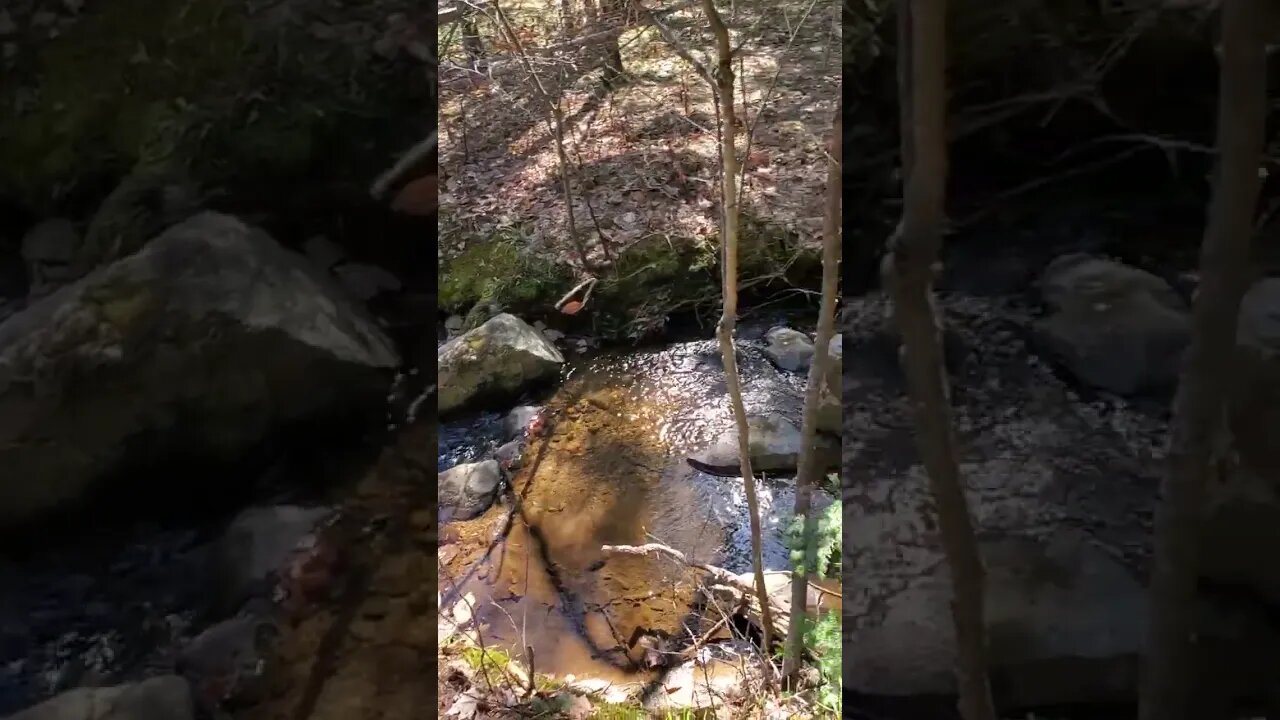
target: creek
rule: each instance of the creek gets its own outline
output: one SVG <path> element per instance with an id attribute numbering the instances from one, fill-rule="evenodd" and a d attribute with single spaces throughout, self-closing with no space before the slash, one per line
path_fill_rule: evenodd
<path id="1" fill-rule="evenodd" d="M 639 648 L 630 647 L 637 632 L 687 638 L 696 574 L 666 558 L 604 555 L 601 546 L 660 542 L 684 553 L 692 561 L 714 564 L 739 574 L 751 571 L 749 519 L 742 478 L 714 477 L 696 470 L 684 459 L 733 426 L 719 347 L 713 339 L 685 339 L 659 347 L 611 351 L 566 363 L 560 385 L 544 399 L 545 432 L 527 444 L 522 466 L 512 474 L 507 498 L 478 518 L 444 525 L 440 539 L 442 609 L 465 599 L 485 642 L 509 650 L 517 657 L 529 646 L 537 672 L 621 684 L 644 683 L 656 676 L 640 670 Z M 780 371 L 762 354 L 763 334 L 774 322 L 745 323 L 739 334 L 738 361 L 747 413 L 775 413 L 800 426 L 806 374 Z M 439 469 L 486 457 L 504 440 L 501 413 L 487 412 L 443 424 L 440 432 Z M 790 565 L 783 535 L 794 504 L 794 479 L 766 477 L 758 485 L 764 531 L 763 552 L 766 571 L 788 570 Z M 834 501 L 826 491 L 814 497 L 817 509 Z"/>

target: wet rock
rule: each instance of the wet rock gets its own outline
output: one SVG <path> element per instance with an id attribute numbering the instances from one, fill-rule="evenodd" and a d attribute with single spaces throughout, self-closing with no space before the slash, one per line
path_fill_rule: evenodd
<path id="1" fill-rule="evenodd" d="M 205 709 L 214 709 L 228 703 L 252 702 L 261 690 L 268 646 L 277 632 L 269 622 L 251 617 L 237 617 L 214 625 L 198 635 L 181 651 L 177 661 L 177 670 L 191 685 L 196 701 Z"/>
<path id="2" fill-rule="evenodd" d="M 333 272 L 340 282 L 352 296 L 361 301 L 368 301 L 385 292 L 395 292 L 400 290 L 402 285 L 399 279 L 387 270 L 373 265 L 358 263 L 344 263 L 335 268 Z"/>
<path id="3" fill-rule="evenodd" d="M 503 313 L 496 316 L 479 327 L 449 341 L 438 350 L 438 410 L 442 414 L 457 410 L 480 399 L 514 395 L 536 383 L 554 377 L 564 362 L 564 356 L 530 325 L 512 315 Z"/>
<path id="4" fill-rule="evenodd" d="M 748 417 L 750 458 L 753 472 L 788 473 L 796 471 L 802 447 L 801 430 L 779 415 L 756 415 Z M 737 476 L 741 471 L 737 429 L 726 430 L 708 449 L 687 457 L 689 464 L 701 471 L 720 476 Z M 819 466 L 825 469 L 838 464 L 839 444 L 820 434 L 818 440 Z"/>
<path id="5" fill-rule="evenodd" d="M 769 330 L 766 334 L 767 344 L 763 351 L 770 360 L 781 369 L 794 372 L 802 371 L 808 368 L 814 352 L 814 347 L 808 336 L 801 332 L 787 327 L 776 327 Z"/>
<path id="6" fill-rule="evenodd" d="M 268 590 L 272 581 L 288 568 L 290 561 L 303 542 L 329 513 L 328 509 L 285 505 L 281 506 L 251 508 L 242 512 L 231 522 L 216 546 L 214 554 L 214 589 L 219 600 L 218 605 L 224 612 L 233 609 L 252 596 L 263 594 Z"/>
<path id="7" fill-rule="evenodd" d="M 498 461 L 488 460 L 477 463 L 469 463 L 456 466 L 439 474 L 438 479 L 438 496 L 442 521 L 471 519 L 483 513 L 493 502 L 501 481 L 501 471 Z"/>
<path id="8" fill-rule="evenodd" d="M 0 525 L 17 522 L 84 497 L 97 481 L 124 464 L 154 462 L 180 452 L 194 461 L 232 460 L 291 422 L 381 412 L 389 371 L 400 362 L 392 344 L 366 317 L 293 254 L 262 233 L 229 216 L 206 212 L 168 230 L 140 252 L 96 272 L 29 306 L 0 325 L 0 462 L 7 470 L 0 479 Z"/>
<path id="9" fill-rule="evenodd" d="M 66 692 L 38 705 L 11 716 L 7 720 L 191 720 L 195 717 L 190 687 L 184 679 L 173 674 L 150 679 L 134 684 L 100 688 L 80 688 Z"/>
<path id="10" fill-rule="evenodd" d="M 71 265 L 81 243 L 80 234 L 72 222 L 65 219 L 51 219 L 42 222 L 30 229 L 23 238 L 21 254 L 26 264 L 29 281 L 29 291 L 33 297 L 42 297 L 73 278 L 74 274 Z"/>
<path id="11" fill-rule="evenodd" d="M 531 423 L 540 415 L 543 409 L 541 406 L 519 406 L 510 411 L 504 419 L 503 424 L 503 438 L 509 440 L 514 439 L 522 436 Z"/>
<path id="12" fill-rule="evenodd" d="M 1076 254 L 1059 257 L 1048 266 L 1041 279 L 1041 293 L 1049 314 L 1035 323 L 1034 332 L 1039 345 L 1084 384 L 1121 394 L 1164 388 L 1176 382 L 1180 369 L 1182 353 L 1190 339 L 1189 313 L 1183 299 L 1165 281 L 1150 273 L 1109 260 Z"/>

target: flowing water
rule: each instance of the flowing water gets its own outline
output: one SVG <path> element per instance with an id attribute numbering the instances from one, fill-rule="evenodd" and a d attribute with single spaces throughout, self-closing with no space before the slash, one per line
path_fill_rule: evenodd
<path id="1" fill-rule="evenodd" d="M 637 669 L 639 649 L 630 647 L 637 634 L 687 635 L 697 576 L 668 558 L 607 555 L 601 546 L 660 542 L 681 551 L 692 561 L 714 564 L 738 573 L 751 571 L 749 522 L 742 479 L 713 477 L 692 469 L 684 458 L 733 426 L 718 345 L 710 339 L 645 350 L 610 353 L 568 365 L 562 383 L 546 402 L 547 431 L 527 446 L 522 467 L 511 476 L 512 495 L 479 518 L 442 527 L 440 542 L 442 609 L 463 601 L 487 642 L 520 652 L 530 647 L 537 672 L 624 682 L 646 679 Z M 805 375 L 779 371 L 763 356 L 759 341 L 740 342 L 738 361 L 748 413 L 776 413 L 800 425 Z M 767 478 L 759 484 L 766 570 L 790 569 L 782 532 L 793 511 L 793 479 Z M 440 437 L 440 468 L 479 458 L 501 441 L 501 415 L 486 414 L 443 426 Z M 814 505 L 824 507 L 832 498 L 819 492 Z"/>

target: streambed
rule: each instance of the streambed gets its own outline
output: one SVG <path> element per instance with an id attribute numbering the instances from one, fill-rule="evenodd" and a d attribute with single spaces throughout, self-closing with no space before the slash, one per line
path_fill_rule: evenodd
<path id="1" fill-rule="evenodd" d="M 711 563 L 742 574 L 751 570 L 749 522 L 742 479 L 714 477 L 691 468 L 685 456 L 709 445 L 733 424 L 718 345 L 714 340 L 691 340 L 657 348 L 611 352 L 567 364 L 561 385 L 545 400 L 546 431 L 526 447 L 522 466 L 510 476 L 511 495 L 476 519 L 448 524 L 441 529 L 440 549 L 442 609 L 464 601 L 486 641 L 521 655 L 520 648 L 531 647 L 537 672 L 626 684 L 650 681 L 654 674 L 640 670 L 639 649 L 631 646 L 637 633 L 675 636 L 685 633 L 697 580 L 695 574 L 665 558 L 604 555 L 601 545 L 661 542 L 685 553 L 693 561 Z M 806 375 L 778 370 L 762 353 L 763 326 L 744 328 L 738 361 L 748 413 L 771 413 L 800 424 Z M 482 458 L 503 441 L 501 413 L 485 413 L 445 424 L 440 431 L 439 468 Z M 758 483 L 764 527 L 765 570 L 790 569 L 782 532 L 794 506 L 793 479 L 768 477 Z M 824 491 L 814 499 L 819 509 L 833 501 Z"/>

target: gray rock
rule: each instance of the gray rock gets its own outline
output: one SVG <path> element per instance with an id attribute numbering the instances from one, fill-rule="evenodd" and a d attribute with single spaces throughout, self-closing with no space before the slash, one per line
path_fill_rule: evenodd
<path id="1" fill-rule="evenodd" d="M 168 675 L 153 678 L 134 684 L 97 688 L 81 688 L 65 692 L 42 703 L 10 716 L 7 720 L 193 720 L 195 716 L 191 690 L 187 682 L 181 677 Z"/>
<path id="2" fill-rule="evenodd" d="M 518 406 L 508 413 L 503 422 L 503 436 L 507 441 L 521 436 L 530 423 L 541 413 L 543 408 L 539 406 Z"/>
<path id="3" fill-rule="evenodd" d="M 252 596 L 265 594 L 271 582 L 284 567 L 300 544 L 330 512 L 327 508 L 307 508 L 289 505 L 247 508 L 232 520 L 215 547 L 213 558 L 213 584 L 220 611 L 231 612 Z"/>
<path id="4" fill-rule="evenodd" d="M 802 446 L 801 430 L 789 421 L 779 415 L 757 415 L 748 417 L 750 457 L 753 473 L 792 473 L 796 470 Z M 689 464 L 701 471 L 720 476 L 738 476 L 741 472 L 740 454 L 736 429 L 729 429 L 720 435 L 709 448 L 688 457 Z M 839 443 L 819 434 L 818 439 L 819 467 L 825 470 L 838 464 Z"/>
<path id="5" fill-rule="evenodd" d="M 471 519 L 483 513 L 493 502 L 501 481 L 501 472 L 498 462 L 494 460 L 487 460 L 482 462 L 458 465 L 439 474 L 438 481 L 438 495 L 442 522 Z"/>
<path id="6" fill-rule="evenodd" d="M 388 375 L 400 362 L 393 345 L 358 309 L 298 256 L 233 217 L 207 212 L 174 226 L 133 255 L 94 272 L 35 303 L 0 324 L 0 467 L 0 525 L 20 521 L 82 497 L 102 478 L 125 462 L 149 463 L 181 453 L 195 460 L 230 460 L 287 424 L 309 419 L 382 412 Z"/>
<path id="7" fill-rule="evenodd" d="M 387 270 L 373 265 L 357 263 L 344 263 L 335 268 L 333 272 L 340 282 L 352 296 L 361 301 L 367 301 L 385 292 L 395 292 L 400 290 L 402 285 L 399 279 Z"/>
<path id="8" fill-rule="evenodd" d="M 462 328 L 464 323 L 464 317 L 457 315 L 450 315 L 445 322 L 445 329 L 451 333 L 459 332 Z"/>
<path id="9" fill-rule="evenodd" d="M 1081 255 L 1066 255 L 1052 261 L 1041 278 L 1041 293 L 1049 311 L 1047 316 L 1035 323 L 1035 336 L 1042 349 L 1064 365 L 1076 378 L 1089 385 L 1123 395 L 1167 386 L 1177 381 L 1182 354 L 1190 339 L 1189 312 L 1182 298 L 1163 280 L 1147 272 L 1108 260 Z"/>
<path id="10" fill-rule="evenodd" d="M 784 370 L 795 372 L 804 370 L 809 367 L 814 351 L 814 347 L 808 336 L 801 332 L 787 327 L 776 327 L 769 330 L 766 334 L 767 345 L 763 352 L 775 365 Z"/>
<path id="11" fill-rule="evenodd" d="M 534 384 L 555 377 L 564 363 L 564 356 L 531 326 L 512 315 L 502 313 L 477 328 L 452 339 L 438 349 L 438 411 L 443 414 L 460 409 L 476 401 L 514 395 Z"/>

